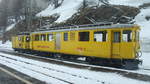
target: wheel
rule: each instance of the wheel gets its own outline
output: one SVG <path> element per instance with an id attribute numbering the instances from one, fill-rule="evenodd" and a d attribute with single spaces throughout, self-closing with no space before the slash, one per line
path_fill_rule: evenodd
<path id="1" fill-rule="evenodd" d="M 125 61 L 124 65 L 123 66 L 124 69 L 130 70 L 134 70 L 138 69 L 138 64 L 140 64 L 136 61 Z"/>
<path id="2" fill-rule="evenodd" d="M 54 58 L 56 58 L 60 59 L 61 58 L 61 54 L 57 53 L 55 53 L 54 56 Z"/>

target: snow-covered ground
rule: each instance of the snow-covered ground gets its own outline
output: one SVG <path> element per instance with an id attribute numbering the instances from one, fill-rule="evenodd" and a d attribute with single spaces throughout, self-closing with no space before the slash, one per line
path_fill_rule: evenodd
<path id="1" fill-rule="evenodd" d="M 9 41 L 5 42 L 5 44 L 2 44 L 2 41 L 0 39 L 0 49 L 4 49 L 13 50 L 12 47 L 12 43 Z"/>
<path id="2" fill-rule="evenodd" d="M 143 60 L 143 64 L 142 67 L 150 69 L 150 51 L 149 53 L 147 52 L 146 52 L 142 54 L 141 59 Z"/>
<path id="3" fill-rule="evenodd" d="M 122 76 L 115 73 L 110 73 L 100 72 L 92 71 L 84 69 L 80 69 L 68 67 L 61 65 L 52 64 L 44 62 L 42 62 L 30 59 L 25 58 L 12 55 L 1 53 L 0 54 L 1 55 L 2 55 L 6 57 L 1 57 L 0 55 L 0 63 L 5 65 L 18 71 L 23 73 L 40 80 L 43 81 L 44 81 L 49 84 L 65 84 L 65 82 L 61 81 L 62 80 L 68 81 L 77 84 L 149 84 L 149 82 L 145 82 L 131 79 L 130 78 L 122 77 Z M 150 57 L 150 53 L 143 53 L 143 56 L 140 58 L 142 58 L 144 63 L 143 64 L 141 67 L 148 68 L 150 68 L 150 60 L 149 62 Z M 3 50 L 7 49 L 12 50 L 11 46 L 11 42 L 6 42 L 6 44 L 1 44 L 1 41 L 0 44 L 0 49 Z M 146 73 L 150 75 L 150 72 L 146 72 L 146 70 L 144 73 Z M 141 70 L 138 71 L 134 71 L 136 72 L 140 72 L 141 74 L 142 72 Z M 60 79 L 62 79 L 61 80 L 57 80 Z M 10 58 L 12 59 L 9 59 Z"/>
<path id="4" fill-rule="evenodd" d="M 106 84 L 139 84 L 148 84 L 148 83 L 131 79 L 126 78 L 121 76 L 114 73 L 109 73 L 97 72 L 81 69 L 72 68 L 58 65 L 46 63 L 33 60 L 24 58 L 18 57 L 11 55 L 0 53 L 0 55 L 3 55 L 7 57 L 7 58 L 4 57 L 0 57 L 0 63 L 5 64 L 7 66 L 17 70 L 30 76 L 46 82 L 48 83 L 57 84 L 65 84 L 64 82 L 54 79 L 57 78 L 71 82 L 77 84 L 102 84 L 103 81 Z M 9 57 L 15 59 L 17 59 L 17 62 L 16 60 L 8 59 L 8 56 Z M 48 77 L 50 76 L 56 77 L 54 78 Z M 125 83 L 121 83 L 124 81 L 126 81 Z M 47 75 L 40 74 L 43 73 Z"/>

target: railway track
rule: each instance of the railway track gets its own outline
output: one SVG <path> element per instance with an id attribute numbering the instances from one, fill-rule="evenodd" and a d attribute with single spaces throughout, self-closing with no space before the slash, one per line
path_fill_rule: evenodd
<path id="1" fill-rule="evenodd" d="M 43 57 L 41 57 L 33 55 L 26 54 L 13 52 L 8 50 L 9 51 L 0 51 L 1 52 L 14 55 L 24 57 L 31 59 L 34 59 L 46 62 L 55 63 L 53 64 L 63 65 L 71 67 L 86 69 L 92 70 L 94 71 L 109 72 L 116 73 L 128 78 L 139 80 L 143 81 L 147 81 L 150 82 L 150 77 L 149 75 L 137 73 L 133 71 L 131 71 L 119 69 L 107 67 L 99 66 L 84 64 L 71 62 L 62 60 L 55 59 Z M 85 77 L 78 76 L 78 77 L 86 79 L 90 79 L 91 78 Z M 46 67 L 42 67 L 47 69 L 50 70 L 54 70 Z M 62 71 L 56 70 L 53 71 L 60 72 Z M 97 80 L 94 81 L 101 82 L 103 81 Z M 77 75 L 71 74 L 69 75 L 75 76 Z M 66 72 L 62 72 L 67 74 L 69 73 Z M 14 58 L 13 60 L 15 60 Z M 147 70 L 149 70 L 148 68 Z"/>
<path id="2" fill-rule="evenodd" d="M 40 71 L 31 69 L 22 65 L 20 65 L 14 62 L 2 59 L 0 59 L 0 61 L 2 61 L 15 65 L 23 68 L 37 73 L 47 76 L 47 77 L 55 79 L 61 81 L 66 84 L 74 84 L 70 82 L 60 78 L 55 77 L 51 75 L 46 74 Z M 32 65 L 34 65 L 26 62 L 20 61 L 16 59 L 11 58 L 3 56 L 4 55 L 0 55 L 0 57 L 5 58 L 16 61 L 23 62 L 23 63 Z"/>
<path id="3" fill-rule="evenodd" d="M 145 70 L 150 71 L 150 69 L 146 68 L 139 68 Z"/>
<path id="4" fill-rule="evenodd" d="M 32 63 L 25 61 L 19 60 L 11 57 L 7 57 L 3 55 L 0 55 L 0 61 L 3 61 L 14 65 L 19 66 L 21 67 L 32 71 L 46 76 L 60 81 L 65 82 L 62 84 L 66 83 L 64 84 L 74 84 L 74 80 L 73 82 L 68 81 L 70 80 L 65 80 L 62 78 L 53 76 L 49 74 L 44 73 L 43 70 L 41 71 L 33 69 L 31 69 L 23 65 L 26 65 L 31 65 L 33 67 L 43 68 L 44 69 L 50 71 L 48 72 L 53 72 L 54 74 L 54 72 L 58 74 L 58 73 L 62 74 L 66 75 L 64 74 L 70 75 L 70 78 L 73 77 L 83 80 L 83 79 L 89 81 L 87 80 L 91 80 L 97 82 L 97 84 L 99 84 L 103 83 L 101 84 L 106 83 L 107 84 L 106 82 L 100 80 L 94 79 L 88 77 L 75 74 L 71 73 L 69 73 L 66 71 L 67 72 L 59 70 L 44 66 L 45 65 L 41 66 L 37 64 Z M 19 62 L 24 64 L 22 65 L 18 64 L 18 62 Z M 111 84 L 109 82 L 108 84 Z M 13 63 L 12 61 L 13 59 Z"/>

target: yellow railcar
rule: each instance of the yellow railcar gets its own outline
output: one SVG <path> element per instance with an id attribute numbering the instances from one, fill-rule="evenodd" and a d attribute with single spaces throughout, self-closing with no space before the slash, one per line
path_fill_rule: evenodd
<path id="1" fill-rule="evenodd" d="M 30 43 L 29 45 L 30 41 L 30 34 L 28 33 L 22 33 L 20 34 L 16 35 L 18 36 L 13 36 L 12 39 L 12 45 L 13 49 L 17 51 L 17 50 L 19 51 L 23 50 L 22 51 L 31 49 L 30 48 Z"/>
<path id="2" fill-rule="evenodd" d="M 60 54 L 64 54 L 81 57 L 82 56 L 86 57 L 87 61 L 91 62 L 98 63 L 98 62 L 103 65 L 109 65 L 110 63 L 114 65 L 122 65 L 126 67 L 127 68 L 137 68 L 140 61 L 138 58 L 137 54 L 140 50 L 139 39 L 139 33 L 140 29 L 139 26 L 132 24 L 115 24 L 111 25 L 103 25 L 105 26 L 95 25 L 81 26 L 69 28 L 60 28 L 56 30 L 52 30 L 39 31 L 30 33 L 30 36 L 31 40 L 26 44 L 29 44 L 30 48 L 25 48 L 33 51 L 48 52 L 56 54 L 56 55 Z M 14 41 L 13 45 L 18 42 Z M 24 47 L 21 48 L 25 49 Z M 18 48 L 17 45 L 16 48 Z"/>

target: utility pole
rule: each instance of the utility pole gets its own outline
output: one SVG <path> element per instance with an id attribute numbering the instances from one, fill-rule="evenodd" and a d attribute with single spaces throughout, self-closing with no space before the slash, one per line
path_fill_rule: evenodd
<path id="1" fill-rule="evenodd" d="M 7 23 L 8 19 L 7 21 L 8 17 L 8 0 L 4 0 L 3 3 L 4 1 L 3 6 L 4 4 L 3 8 L 4 7 L 2 10 L 3 15 L 2 13 L 3 17 L 2 15 L 3 18 L 3 22 L 2 33 L 2 43 L 5 43 L 6 39 L 5 32 L 7 25 Z"/>
<path id="2" fill-rule="evenodd" d="M 31 26 L 32 28 L 32 0 L 26 0 L 25 9 L 25 17 L 26 23 L 26 27 L 25 31 L 30 30 L 28 31 L 32 31 L 31 28 L 32 30 Z"/>

